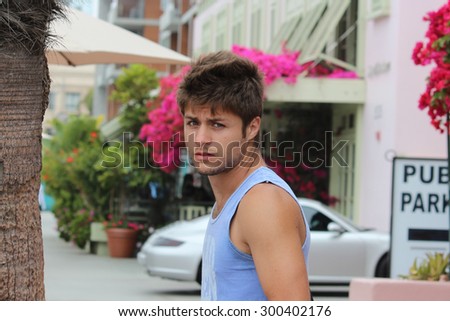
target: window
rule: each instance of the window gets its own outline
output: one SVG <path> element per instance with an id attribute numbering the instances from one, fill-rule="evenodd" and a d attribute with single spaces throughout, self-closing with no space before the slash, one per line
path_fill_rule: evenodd
<path id="1" fill-rule="evenodd" d="M 251 21 L 251 30 L 252 34 L 251 41 L 251 46 L 255 48 L 259 48 L 260 47 L 261 35 L 261 9 L 257 9 L 252 12 Z"/>
<path id="2" fill-rule="evenodd" d="M 333 127 L 336 131 L 337 139 L 346 143 L 339 151 L 335 151 L 338 156 L 334 161 L 340 157 L 344 164 L 335 163 L 331 164 L 330 181 L 330 194 L 338 198 L 339 202 L 336 204 L 335 209 L 340 212 L 345 214 L 345 216 L 353 220 L 356 214 L 354 209 L 355 203 L 354 197 L 355 193 L 356 165 L 356 139 L 355 141 L 357 126 L 357 113 L 355 107 L 351 107 L 347 109 L 343 108 L 339 111 L 333 112 Z"/>
<path id="3" fill-rule="evenodd" d="M 144 18 L 144 12 L 145 2 L 141 0 L 119 0 L 118 3 L 118 17 L 121 18 Z"/>
<path id="4" fill-rule="evenodd" d="M 337 28 L 336 41 L 336 51 L 335 56 L 339 59 L 356 66 L 356 44 L 357 30 L 356 26 L 357 20 L 357 7 L 358 1 L 352 1 L 350 5 L 339 22 Z"/>
<path id="5" fill-rule="evenodd" d="M 244 27 L 243 23 L 244 13 L 244 2 L 242 1 L 235 1 L 234 4 L 232 18 L 233 16 L 232 37 L 232 44 L 243 45 Z"/>
<path id="6" fill-rule="evenodd" d="M 208 20 L 210 21 L 204 23 L 202 27 L 202 31 L 201 42 L 202 46 L 201 47 L 201 51 L 202 53 L 206 53 L 210 51 L 211 35 L 211 20 Z"/>
<path id="7" fill-rule="evenodd" d="M 291 39 L 292 36 L 298 28 L 297 27 L 300 22 L 302 17 L 298 15 L 298 17 L 291 18 L 290 20 L 284 22 L 277 33 L 273 39 L 272 37 L 272 42 L 270 46 L 267 51 L 271 53 L 277 53 L 281 52 L 282 44 L 286 42 Z M 297 48 L 294 49 L 297 50 Z M 294 48 L 289 48 L 292 49 Z"/>
<path id="8" fill-rule="evenodd" d="M 166 30 L 162 31 L 160 31 L 159 38 L 159 44 L 160 44 L 165 47 L 170 48 L 171 44 L 171 35 L 172 35 L 170 31 Z"/>
<path id="9" fill-rule="evenodd" d="M 216 0 L 201 0 L 197 1 L 199 7 L 198 11 L 201 12 L 205 11 L 206 9 L 212 5 L 213 5 Z"/>
<path id="10" fill-rule="evenodd" d="M 80 93 L 66 93 L 65 96 L 65 109 L 70 112 L 77 112 L 79 107 L 80 101 Z"/>
<path id="11" fill-rule="evenodd" d="M 319 2 L 312 13 L 315 11 L 321 15 L 316 15 L 314 20 L 308 21 L 308 27 L 314 26 L 309 34 L 307 42 L 303 43 L 301 50 L 302 52 L 302 57 L 300 58 L 300 62 L 305 62 L 317 59 L 323 52 L 327 44 L 333 37 L 333 33 L 337 30 L 339 21 L 341 20 L 348 8 L 352 0 L 340 0 L 342 1 Z M 325 6 L 324 10 L 321 9 Z"/>
<path id="12" fill-rule="evenodd" d="M 356 32 L 350 33 L 351 29 L 350 27 L 354 25 L 356 12 L 356 1 L 346 0 L 337 1 L 317 0 L 312 0 L 305 2 L 290 0 L 287 4 L 285 19 L 277 34 L 273 39 L 268 51 L 272 53 L 280 52 L 282 43 L 286 42 L 286 47 L 291 50 L 301 52 L 300 63 L 326 58 L 335 64 L 350 70 L 355 70 L 354 65 L 345 61 L 354 62 L 354 54 L 355 50 L 351 49 L 355 47 L 356 40 L 355 36 Z M 328 55 L 328 44 L 336 38 L 335 33 L 345 28 L 344 37 L 339 37 L 342 44 L 336 53 L 337 57 L 332 57 Z M 344 56 L 346 61 L 339 60 Z M 351 2 L 353 6 L 349 9 Z"/>
<path id="13" fill-rule="evenodd" d="M 144 27 L 136 26 L 134 26 L 127 29 L 127 30 L 132 32 L 138 35 L 143 36 L 144 34 Z"/>
<path id="14" fill-rule="evenodd" d="M 216 31 L 217 29 L 216 44 L 216 50 L 219 50 L 226 49 L 226 36 L 225 38 L 227 27 L 226 29 L 227 24 L 227 20 L 226 9 L 225 10 L 219 13 L 217 19 L 217 26 Z"/>
<path id="15" fill-rule="evenodd" d="M 286 5 L 286 14 L 289 18 L 295 16 L 299 15 L 303 9 L 304 3 L 303 1 L 293 0 L 287 0 Z"/>
<path id="16" fill-rule="evenodd" d="M 54 111 L 56 106 L 56 93 L 52 92 L 50 92 L 49 96 L 49 100 L 48 109 L 52 111 Z"/>
<path id="17" fill-rule="evenodd" d="M 277 6 L 275 2 L 274 1 L 271 5 L 270 10 L 270 24 L 269 35 L 269 39 L 273 39 L 275 37 L 277 29 Z"/>
<path id="18" fill-rule="evenodd" d="M 369 6 L 368 17 L 369 19 L 373 19 L 385 16 L 388 16 L 390 12 L 390 0 L 373 0 L 369 1 Z"/>
<path id="19" fill-rule="evenodd" d="M 332 220 L 323 214 L 313 208 L 306 206 L 302 206 L 303 212 L 307 221 L 311 231 L 328 231 L 328 224 L 333 221 Z"/>
<path id="20" fill-rule="evenodd" d="M 161 11 L 165 11 L 171 1 L 172 0 L 160 0 L 160 7 Z"/>

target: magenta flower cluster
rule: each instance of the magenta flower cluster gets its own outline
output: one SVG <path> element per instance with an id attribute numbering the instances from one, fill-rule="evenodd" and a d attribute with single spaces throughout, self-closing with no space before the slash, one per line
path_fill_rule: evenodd
<path id="1" fill-rule="evenodd" d="M 140 131 L 139 138 L 149 146 L 151 150 L 153 162 L 161 168 L 164 172 L 169 173 L 175 170 L 179 164 L 179 151 L 182 146 L 183 136 L 183 120 L 180 114 L 176 98 L 176 90 L 183 75 L 189 67 L 185 67 L 179 75 L 170 75 L 160 80 L 160 91 L 156 100 L 150 102 L 148 106 L 150 110 L 148 114 L 149 123 L 144 124 Z"/>
<path id="2" fill-rule="evenodd" d="M 290 52 L 284 48 L 282 54 L 279 55 L 269 54 L 257 49 L 244 47 L 243 46 L 233 45 L 231 50 L 236 54 L 245 57 L 257 64 L 263 74 L 266 85 L 269 85 L 281 77 L 286 83 L 291 84 L 295 83 L 298 75 L 304 71 L 304 67 L 296 62 L 301 52 Z"/>
<path id="3" fill-rule="evenodd" d="M 450 0 L 436 11 L 429 12 L 423 19 L 429 23 L 425 36 L 427 38 L 425 43 L 421 41 L 417 42 L 413 51 L 412 58 L 416 65 L 427 65 L 434 64 L 429 76 L 425 90 L 421 95 L 419 101 L 419 108 L 422 110 L 428 109 L 428 115 L 431 120 L 431 124 L 442 133 L 448 129 L 449 125 L 447 119 L 450 103 Z"/>
<path id="4" fill-rule="evenodd" d="M 355 72 L 345 70 L 324 62 L 318 63 L 312 61 L 301 64 L 297 63 L 300 56 L 300 51 L 290 51 L 284 46 L 282 46 L 282 53 L 277 55 L 273 54 L 269 54 L 257 49 L 235 45 L 231 48 L 233 52 L 249 59 L 256 63 L 264 75 L 266 85 L 271 85 L 276 79 L 283 79 L 286 83 L 291 84 L 296 83 L 298 76 L 303 73 L 308 77 L 346 78 L 357 78 L 357 74 Z"/>

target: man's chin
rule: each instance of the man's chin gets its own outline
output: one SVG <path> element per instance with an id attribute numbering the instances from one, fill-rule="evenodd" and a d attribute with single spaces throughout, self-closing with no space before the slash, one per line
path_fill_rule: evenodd
<path id="1" fill-rule="evenodd" d="M 219 174 L 223 172 L 223 170 L 216 168 L 210 168 L 200 167 L 196 167 L 197 172 L 202 175 L 210 176 L 214 176 Z"/>
<path id="2" fill-rule="evenodd" d="M 230 169 L 223 167 L 219 167 L 207 166 L 204 164 L 199 165 L 201 166 L 195 166 L 196 170 L 199 174 L 209 176 L 213 176 L 228 172 Z"/>

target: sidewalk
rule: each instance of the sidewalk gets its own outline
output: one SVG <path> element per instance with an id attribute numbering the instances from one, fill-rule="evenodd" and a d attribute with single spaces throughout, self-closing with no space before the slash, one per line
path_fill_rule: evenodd
<path id="1" fill-rule="evenodd" d="M 135 258 L 124 259 L 101 256 L 90 254 L 78 248 L 74 245 L 59 238 L 56 229 L 56 220 L 51 212 L 41 212 L 44 247 L 46 300 L 51 301 L 195 301 L 200 300 L 200 286 L 194 282 L 181 282 L 152 277 L 147 274 L 144 267 L 138 264 Z M 348 297 L 331 297 L 315 295 L 315 301 L 330 300 L 348 300 Z"/>
<path id="2" fill-rule="evenodd" d="M 180 282 L 162 279 L 148 276 L 143 266 L 139 265 L 135 258 L 126 259 L 101 256 L 90 254 L 78 248 L 74 245 L 59 238 L 56 229 L 56 221 L 52 213 L 43 211 L 41 215 L 44 246 L 45 274 L 45 281 L 46 301 L 77 301 L 81 300 L 90 301 L 104 300 L 109 301 L 170 301 L 199 300 L 199 285 L 192 282 Z"/>

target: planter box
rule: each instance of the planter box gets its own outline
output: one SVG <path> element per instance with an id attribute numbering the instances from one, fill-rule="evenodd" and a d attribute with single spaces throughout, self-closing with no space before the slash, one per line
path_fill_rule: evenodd
<path id="1" fill-rule="evenodd" d="M 360 300 L 369 301 L 450 301 L 450 282 L 440 281 L 420 281 L 384 278 L 356 278 L 351 281 L 349 291 L 349 300 L 356 301 Z"/>
<path id="2" fill-rule="evenodd" d="M 103 224 L 100 222 L 92 222 L 90 225 L 90 238 L 89 249 L 90 253 L 99 255 L 103 256 L 107 256 L 109 255 L 107 242 L 107 237 Z"/>

